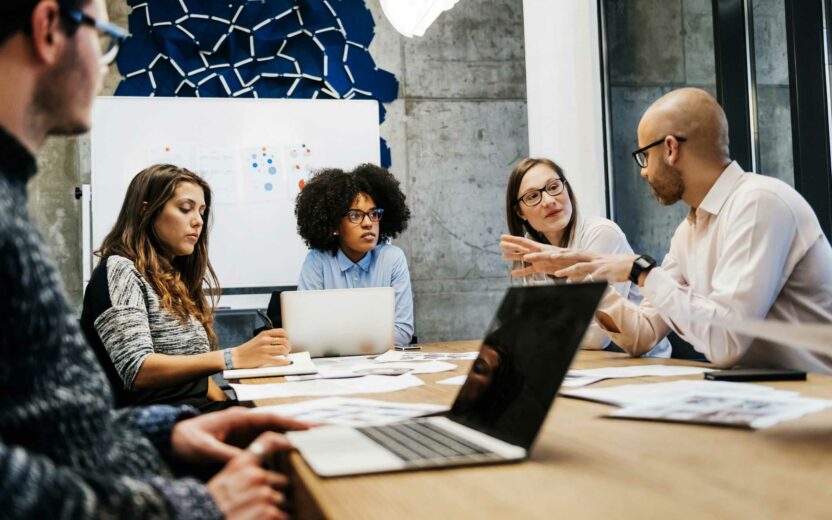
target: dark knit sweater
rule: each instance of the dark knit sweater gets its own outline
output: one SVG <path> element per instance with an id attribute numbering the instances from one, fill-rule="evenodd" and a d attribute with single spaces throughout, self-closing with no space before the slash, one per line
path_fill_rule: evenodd
<path id="1" fill-rule="evenodd" d="M 171 428 L 187 409 L 162 406 L 114 411 L 110 388 L 68 305 L 57 271 L 27 212 L 27 183 L 36 171 L 35 160 L 21 144 L 0 127 L 0 515 L 4 518 L 215 518 L 221 516 L 204 485 L 194 479 L 175 479 L 161 454 L 169 452 Z"/>
<path id="2" fill-rule="evenodd" d="M 210 352 L 211 348 L 205 327 L 193 317 L 184 323 L 161 305 L 161 299 L 147 280 L 140 274 L 131 260 L 115 254 L 101 261 L 94 270 L 85 292 L 81 323 L 81 327 L 94 351 L 98 353 L 105 371 L 109 371 L 117 407 L 153 404 L 188 404 L 199 408 L 213 403 L 207 398 L 208 377 L 198 377 L 188 382 L 161 388 L 136 390 L 133 384 L 146 358 L 152 354 L 177 355 L 192 355 Z"/>

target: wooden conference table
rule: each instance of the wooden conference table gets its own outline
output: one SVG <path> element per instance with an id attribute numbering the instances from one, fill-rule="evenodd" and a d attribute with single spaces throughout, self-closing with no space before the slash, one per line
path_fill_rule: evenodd
<path id="1" fill-rule="evenodd" d="M 528 460 L 523 463 L 325 479 L 317 477 L 296 452 L 289 456 L 296 502 L 295 518 L 427 519 L 476 518 L 832 518 L 832 409 L 760 431 L 691 425 L 604 419 L 609 406 L 558 396 Z M 464 361 L 455 372 L 419 375 L 427 384 L 399 392 L 356 396 L 393 401 L 451 404 L 460 387 L 434 384 L 439 380 L 466 373 L 472 362 Z M 585 368 L 663 363 L 696 365 L 674 360 L 637 360 L 618 353 L 580 351 L 572 368 Z M 809 375 L 808 381 L 764 383 L 782 389 L 798 391 L 805 396 L 832 399 L 832 376 Z M 456 352 L 479 350 L 478 340 L 422 345 L 423 351 Z M 668 378 L 641 378 L 595 383 L 599 386 L 672 380 Z M 298 398 L 255 402 L 259 406 L 304 400 Z M 248 380 L 247 382 L 277 382 L 283 378 Z"/>

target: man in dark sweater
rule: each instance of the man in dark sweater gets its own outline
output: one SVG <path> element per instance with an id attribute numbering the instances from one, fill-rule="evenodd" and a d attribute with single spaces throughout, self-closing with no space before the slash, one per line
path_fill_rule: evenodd
<path id="1" fill-rule="evenodd" d="M 119 36 L 116 28 L 104 25 L 107 15 L 103 0 L 3 0 L 0 4 L 0 515 L 6 518 L 216 518 L 221 517 L 282 518 L 286 477 L 260 467 L 272 452 L 289 448 L 282 435 L 266 430 L 302 428 L 302 424 L 238 408 L 197 417 L 194 409 L 159 406 L 114 411 L 109 385 L 90 347 L 86 344 L 66 300 L 58 274 L 27 212 L 27 183 L 36 172 L 35 154 L 49 134 L 72 134 L 88 130 L 93 100 L 102 80 L 102 56 L 111 48 L 101 48 L 100 35 Z M 207 482 L 182 477 L 173 469 L 211 464 L 224 467 Z"/>

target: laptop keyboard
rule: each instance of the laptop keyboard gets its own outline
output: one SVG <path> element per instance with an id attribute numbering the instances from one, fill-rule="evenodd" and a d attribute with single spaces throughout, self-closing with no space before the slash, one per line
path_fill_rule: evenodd
<path id="1" fill-rule="evenodd" d="M 435 461 L 486 459 L 497 458 L 496 454 L 437 427 L 425 419 L 415 419 L 399 423 L 389 425 L 357 428 L 358 431 L 382 446 L 405 462 L 416 463 Z"/>

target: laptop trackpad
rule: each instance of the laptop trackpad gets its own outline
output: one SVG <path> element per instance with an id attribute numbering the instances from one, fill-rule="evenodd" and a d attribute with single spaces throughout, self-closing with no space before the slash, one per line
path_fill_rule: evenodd
<path id="1" fill-rule="evenodd" d="M 353 428 L 337 426 L 324 426 L 305 431 L 290 432 L 286 434 L 292 444 L 298 449 L 315 473 L 322 476 L 333 476 L 394 470 L 404 468 L 404 462 Z"/>

